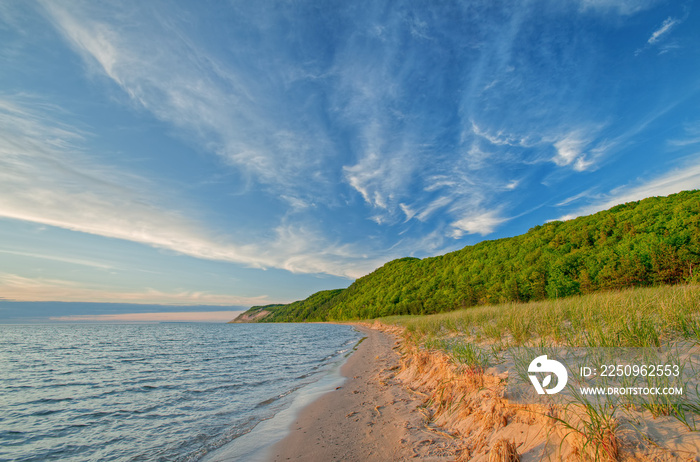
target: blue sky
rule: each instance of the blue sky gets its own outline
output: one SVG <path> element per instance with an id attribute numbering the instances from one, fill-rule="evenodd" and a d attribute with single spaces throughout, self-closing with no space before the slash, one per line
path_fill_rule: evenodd
<path id="1" fill-rule="evenodd" d="M 318 290 L 342 287 L 395 257 L 437 255 L 485 240 L 520 234 L 548 220 L 573 218 L 631 200 L 700 187 L 700 15 L 693 1 L 572 0 L 493 2 L 274 1 L 122 2 L 10 0 L 0 3 L 0 240 L 0 297 L 9 300 L 241 306 L 299 300 Z"/>

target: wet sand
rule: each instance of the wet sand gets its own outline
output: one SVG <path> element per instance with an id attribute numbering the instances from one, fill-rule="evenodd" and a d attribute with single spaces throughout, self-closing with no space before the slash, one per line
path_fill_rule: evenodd
<path id="1" fill-rule="evenodd" d="M 413 460 L 438 461 L 456 460 L 458 441 L 438 430 L 428 428 L 421 406 L 425 397 L 408 390 L 395 377 L 399 367 L 399 355 L 395 350 L 398 340 L 389 334 L 364 327 L 357 326 L 367 337 L 341 368 L 341 374 L 348 378 L 341 387 L 323 396 L 303 410 L 290 428 L 291 433 L 271 449 L 270 460 L 275 462 L 292 461 L 390 461 Z"/>

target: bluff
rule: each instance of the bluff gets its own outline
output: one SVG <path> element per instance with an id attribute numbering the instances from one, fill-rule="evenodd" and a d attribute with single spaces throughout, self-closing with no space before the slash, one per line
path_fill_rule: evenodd
<path id="1" fill-rule="evenodd" d="M 654 197 L 619 205 L 607 210 L 563 222 L 555 221 L 538 226 L 519 236 L 481 242 L 441 256 L 426 258 L 403 258 L 392 261 L 352 283 L 348 288 L 318 292 L 303 300 L 284 305 L 253 307 L 231 322 L 291 322 L 368 319 L 388 315 L 437 313 L 478 305 L 513 301 L 522 302 L 562 297 L 620 288 L 700 281 L 700 189 L 662 197 Z"/>

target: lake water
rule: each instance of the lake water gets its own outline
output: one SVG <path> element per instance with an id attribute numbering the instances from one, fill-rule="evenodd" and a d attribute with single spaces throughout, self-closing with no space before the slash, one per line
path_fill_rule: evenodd
<path id="1" fill-rule="evenodd" d="M 315 384 L 327 380 L 361 336 L 353 327 L 321 324 L 92 324 L 0 325 L 0 461 L 195 461 L 210 456 L 223 446 L 229 447 L 245 434 L 241 441 L 255 436 L 259 423 L 279 414 L 289 413 L 289 406 Z"/>

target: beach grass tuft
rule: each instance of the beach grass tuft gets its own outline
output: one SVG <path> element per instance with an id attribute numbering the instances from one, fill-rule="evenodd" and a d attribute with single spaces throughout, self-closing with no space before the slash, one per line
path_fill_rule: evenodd
<path id="1" fill-rule="evenodd" d="M 520 458 L 517 452 L 515 443 L 505 438 L 501 438 L 493 444 L 489 452 L 488 462 L 519 462 Z"/>

